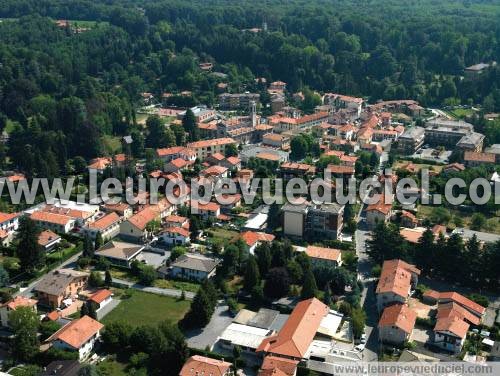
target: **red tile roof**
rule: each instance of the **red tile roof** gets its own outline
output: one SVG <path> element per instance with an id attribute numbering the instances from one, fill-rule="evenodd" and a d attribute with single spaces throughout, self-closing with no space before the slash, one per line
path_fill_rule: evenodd
<path id="1" fill-rule="evenodd" d="M 453 302 L 448 303 L 439 304 L 436 318 L 443 318 L 448 317 L 455 316 L 470 323 L 474 325 L 479 325 L 481 321 L 480 318 L 458 304 Z"/>
<path id="2" fill-rule="evenodd" d="M 197 355 L 194 355 L 187 359 L 178 376 L 222 376 L 231 368 L 231 363 L 225 362 L 223 361 Z"/>
<path id="3" fill-rule="evenodd" d="M 90 296 L 89 300 L 94 302 L 98 304 L 102 303 L 105 300 L 111 296 L 112 296 L 112 292 L 109 290 L 105 289 L 101 289 L 99 290 Z"/>
<path id="4" fill-rule="evenodd" d="M 388 260 L 384 261 L 376 291 L 377 294 L 391 292 L 402 297 L 407 298 L 411 284 L 411 277 L 412 273 L 419 275 L 420 271 L 416 267 L 401 260 L 396 259 L 394 260 Z"/>
<path id="5" fill-rule="evenodd" d="M 495 154 L 491 153 L 480 153 L 476 152 L 466 151 L 464 154 L 464 161 L 471 161 L 489 163 L 495 163 Z"/>
<path id="6" fill-rule="evenodd" d="M 288 376 L 294 376 L 296 372 L 298 361 L 290 359 L 269 355 L 267 355 L 264 359 L 260 369 L 259 376 L 263 370 L 266 374 L 273 370 L 277 369 L 283 373 Z"/>
<path id="7" fill-rule="evenodd" d="M 243 233 L 242 232 L 241 237 L 246 243 L 249 247 L 253 246 L 255 244 L 260 241 L 261 242 L 271 242 L 275 239 L 275 235 L 268 234 L 261 232 L 247 231 Z"/>
<path id="8" fill-rule="evenodd" d="M 60 238 L 60 236 L 50 230 L 45 230 L 41 232 L 38 237 L 38 244 L 42 245 L 40 246 L 45 246 L 51 242 L 55 240 Z"/>
<path id="9" fill-rule="evenodd" d="M 157 210 L 156 210 L 152 207 L 146 207 L 145 209 L 139 212 L 128 219 L 128 221 L 136 227 L 141 230 L 145 229 L 148 223 L 158 218 L 159 215 Z"/>
<path id="10" fill-rule="evenodd" d="M 465 338 L 469 329 L 470 325 L 456 316 L 450 316 L 452 317 L 447 317 L 436 320 L 436 324 L 433 330 L 441 332 L 449 332 L 458 337 L 459 338 Z"/>
<path id="11" fill-rule="evenodd" d="M 379 327 L 390 326 L 394 326 L 402 330 L 406 333 L 411 333 L 414 327 L 416 320 L 417 316 L 415 312 L 410 309 L 407 305 L 400 304 L 396 304 L 385 308 L 383 312 L 379 321 Z"/>
<path id="12" fill-rule="evenodd" d="M 16 297 L 0 306 L 7 306 L 10 310 L 14 310 L 18 308 L 19 307 L 31 307 L 35 306 L 38 302 L 37 300 L 28 298 L 21 296 L 16 296 Z"/>
<path id="13" fill-rule="evenodd" d="M 329 313 L 329 308 L 315 297 L 298 303 L 282 328 L 277 335 L 264 339 L 255 352 L 266 352 L 293 358 L 303 358 L 316 334 L 322 320 Z"/>
<path id="14" fill-rule="evenodd" d="M 177 234 L 187 238 L 190 236 L 190 232 L 186 229 L 181 227 L 169 227 L 163 230 L 164 233 L 168 233 Z"/>
<path id="15" fill-rule="evenodd" d="M 6 222 L 11 220 L 19 216 L 21 214 L 17 213 L 8 213 L 0 212 L 0 223 Z"/>
<path id="16" fill-rule="evenodd" d="M 67 324 L 52 335 L 46 341 L 51 342 L 57 340 L 61 341 L 76 349 L 78 349 L 101 330 L 105 326 L 88 316 L 83 316 L 82 318 L 76 319 Z"/>
<path id="17" fill-rule="evenodd" d="M 471 310 L 479 316 L 482 316 L 486 310 L 486 308 L 480 305 L 460 294 L 456 292 L 441 292 L 439 297 L 439 301 L 452 301 L 457 303 L 465 308 Z"/>
<path id="18" fill-rule="evenodd" d="M 92 223 L 89 224 L 89 228 L 97 230 L 104 230 L 116 223 L 120 220 L 120 218 L 116 212 L 112 212 L 106 215 Z"/>
<path id="19" fill-rule="evenodd" d="M 190 143 L 188 143 L 186 147 L 195 149 L 196 148 L 205 148 L 209 146 L 217 146 L 231 144 L 237 143 L 234 139 L 226 137 L 227 138 L 221 138 L 206 140 L 198 141 Z"/>
<path id="20" fill-rule="evenodd" d="M 43 222 L 52 223 L 65 226 L 67 223 L 73 220 L 74 219 L 70 217 L 65 215 L 60 214 L 56 214 L 42 211 L 34 211 L 30 216 L 31 219 L 35 221 L 39 221 Z"/>
<path id="21" fill-rule="evenodd" d="M 329 248 L 313 246 L 312 247 L 311 245 L 307 247 L 305 251 L 308 256 L 312 258 L 316 258 L 333 261 L 339 261 L 341 257 L 341 251 L 338 249 Z"/>

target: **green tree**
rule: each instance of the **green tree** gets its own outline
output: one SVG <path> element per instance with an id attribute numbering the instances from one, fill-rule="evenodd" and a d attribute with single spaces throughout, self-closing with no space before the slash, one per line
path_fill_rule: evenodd
<path id="1" fill-rule="evenodd" d="M 188 135 L 188 140 L 191 142 L 200 140 L 199 139 L 199 130 L 196 122 L 196 118 L 194 114 L 191 109 L 187 109 L 185 114 L 182 120 L 182 125 L 185 131 Z"/>
<path id="2" fill-rule="evenodd" d="M 28 217 L 24 217 L 20 219 L 17 237 L 18 241 L 17 254 L 20 260 L 21 271 L 29 273 L 33 273 L 38 268 L 44 264 L 44 254 L 41 247 L 38 242 L 38 237 L 40 233 L 40 230 L 36 223 Z"/>
<path id="3" fill-rule="evenodd" d="M 83 256 L 87 258 L 93 258 L 94 254 L 94 246 L 90 237 L 87 233 L 84 238 L 83 252 Z"/>
<path id="4" fill-rule="evenodd" d="M 141 267 L 139 274 L 139 279 L 141 284 L 145 286 L 151 286 L 158 276 L 154 267 L 150 265 L 145 265 Z"/>
<path id="5" fill-rule="evenodd" d="M 110 271 L 108 270 L 105 271 L 105 276 L 104 285 L 109 288 L 111 286 L 112 286 L 113 279 Z"/>
<path id="6" fill-rule="evenodd" d="M 2 264 L 0 264 L 0 288 L 2 288 L 8 285 L 10 278 L 9 279 L 9 274 Z"/>
<path id="7" fill-rule="evenodd" d="M 89 276 L 88 283 L 90 287 L 98 288 L 104 285 L 104 281 L 103 281 L 101 273 L 96 271 L 92 271 Z"/>
<path id="8" fill-rule="evenodd" d="M 9 322 L 13 333 L 12 354 L 15 359 L 21 362 L 30 362 L 36 357 L 39 352 L 38 330 L 39 326 L 39 320 L 37 314 L 29 307 L 19 307 L 15 310 L 10 312 L 9 317 Z"/>
<path id="9" fill-rule="evenodd" d="M 281 267 L 277 267 L 269 270 L 266 279 L 264 286 L 264 291 L 265 297 L 272 299 L 276 299 L 287 295 L 290 289 L 290 284 L 291 280 L 285 268 Z"/>
<path id="10" fill-rule="evenodd" d="M 257 262 L 259 267 L 260 275 L 262 276 L 266 276 L 271 266 L 272 258 L 271 254 L 271 250 L 268 243 L 267 242 L 263 242 L 257 246 L 255 250 L 255 254 L 257 258 Z"/>
<path id="11" fill-rule="evenodd" d="M 471 229 L 473 230 L 480 231 L 486 224 L 486 218 L 483 214 L 479 213 L 474 213 L 471 218 Z"/>
<path id="12" fill-rule="evenodd" d="M 247 261 L 244 279 L 244 289 L 250 293 L 255 286 L 260 284 L 260 275 L 258 266 L 256 260 L 254 256 L 250 256 Z"/>
<path id="13" fill-rule="evenodd" d="M 317 287 L 314 275 L 311 269 L 305 270 L 304 281 L 302 288 L 301 295 L 302 300 L 303 299 L 308 299 L 316 296 Z"/>
<path id="14" fill-rule="evenodd" d="M 435 236 L 431 229 L 427 228 L 419 239 L 416 247 L 415 248 L 415 260 L 417 265 L 420 269 L 430 273 L 431 269 L 436 264 L 434 263 L 436 255 L 435 254 Z"/>
<path id="15" fill-rule="evenodd" d="M 101 247 L 104 243 L 102 236 L 103 235 L 99 232 L 97 232 L 94 244 L 94 249 L 97 250 Z"/>
<path id="16" fill-rule="evenodd" d="M 97 370 L 96 366 L 91 364 L 84 364 L 79 370 L 77 374 L 77 376 L 99 376 L 100 374 Z"/>
<path id="17" fill-rule="evenodd" d="M 354 308 L 352 311 L 351 315 L 353 332 L 355 338 L 360 338 L 364 330 L 366 319 L 366 314 L 362 308 Z"/>
<path id="18" fill-rule="evenodd" d="M 226 145 L 224 153 L 226 158 L 236 156 L 238 156 L 238 149 L 236 145 L 237 144 L 229 144 L 227 145 Z"/>
<path id="19" fill-rule="evenodd" d="M 173 248 L 171 252 L 170 259 L 171 261 L 175 261 L 178 257 L 185 254 L 187 250 L 185 247 L 179 246 L 177 246 Z"/>

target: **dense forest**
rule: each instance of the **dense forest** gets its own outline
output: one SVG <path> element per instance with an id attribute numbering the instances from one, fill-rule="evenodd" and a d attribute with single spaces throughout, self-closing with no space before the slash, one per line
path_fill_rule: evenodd
<path id="1" fill-rule="evenodd" d="M 494 0 L 422 0 L 409 3 L 395 0 L 240 1 L 212 0 L 177 1 L 119 0 L 95 1 L 73 0 L 0 0 L 0 128 L 10 130 L 9 144 L 0 150 L 3 167 L 7 155 L 14 163 L 12 167 L 49 176 L 74 170 L 74 157 L 91 158 L 106 152 L 103 136 L 135 134 L 137 142 L 143 142 L 135 120 L 135 109 L 144 91 L 155 93 L 190 91 L 193 97 L 187 103 L 215 104 L 217 82 L 226 80 L 231 91 L 262 90 L 255 83 L 254 77 L 285 81 L 292 92 L 306 87 L 323 92 L 338 92 L 365 97 L 369 100 L 413 98 L 425 105 L 461 104 L 480 104 L 485 112 L 500 111 L 500 66 L 493 67 L 476 79 L 464 78 L 463 69 L 469 65 L 500 60 L 500 4 Z M 214 71 L 225 73 L 227 78 L 203 72 L 198 67 L 199 62 L 214 62 Z M 74 20 L 69 27 L 61 27 L 55 24 L 56 19 Z M 186 100 L 175 95 L 170 99 L 173 104 L 186 104 Z M 247 30 L 261 27 L 261 32 Z"/>

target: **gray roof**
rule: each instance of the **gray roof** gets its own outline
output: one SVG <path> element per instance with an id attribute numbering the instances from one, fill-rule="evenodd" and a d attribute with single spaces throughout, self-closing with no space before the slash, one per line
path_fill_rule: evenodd
<path id="1" fill-rule="evenodd" d="M 34 291 L 41 292 L 51 295 L 60 295 L 64 293 L 68 285 L 73 282 L 77 278 L 85 277 L 89 274 L 81 272 L 65 269 L 57 270 L 44 276 L 42 280 L 34 287 Z"/>
<path id="2" fill-rule="evenodd" d="M 462 137 L 458 143 L 458 145 L 463 144 L 479 145 L 484 139 L 485 137 L 483 134 L 475 132 L 466 135 Z"/>
<path id="3" fill-rule="evenodd" d="M 275 320 L 279 314 L 279 311 L 274 310 L 270 309 L 262 308 L 247 322 L 247 325 L 265 329 L 270 329 Z"/>
<path id="4" fill-rule="evenodd" d="M 315 205 L 312 209 L 312 210 L 326 212 L 334 213 L 338 214 L 343 210 L 344 206 L 336 203 L 321 203 L 323 204 Z"/>
<path id="5" fill-rule="evenodd" d="M 170 266 L 175 267 L 181 268 L 206 272 L 208 273 L 212 271 L 219 264 L 220 260 L 209 258 L 201 255 L 195 254 L 188 254 L 190 253 L 179 256 Z"/>
<path id="6" fill-rule="evenodd" d="M 110 258 L 128 260 L 141 251 L 145 247 L 142 245 L 136 245 L 136 244 L 117 241 L 110 241 L 97 250 L 96 255 Z"/>
<path id="7" fill-rule="evenodd" d="M 282 210 L 284 212 L 304 213 L 306 212 L 310 205 L 308 202 L 296 205 L 288 202 L 283 205 Z"/>
<path id="8" fill-rule="evenodd" d="M 410 127 L 412 128 L 407 128 L 404 132 L 400 137 L 400 138 L 415 139 L 424 135 L 425 131 L 425 129 L 421 127 Z"/>

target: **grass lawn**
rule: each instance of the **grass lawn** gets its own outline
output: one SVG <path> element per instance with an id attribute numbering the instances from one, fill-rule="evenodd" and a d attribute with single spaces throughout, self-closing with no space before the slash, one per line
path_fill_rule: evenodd
<path id="1" fill-rule="evenodd" d="M 450 213 L 452 217 L 450 221 L 445 225 L 449 225 L 458 227 L 470 228 L 471 218 L 474 213 L 467 213 L 457 210 L 447 209 Z M 487 219 L 486 226 L 479 231 L 494 233 L 500 235 L 500 218 L 498 215 Z M 418 208 L 417 217 L 421 219 L 430 217 L 432 213 L 434 206 L 424 205 L 420 205 Z M 464 222 L 459 226 L 453 221 L 458 217 Z"/>
<path id="2" fill-rule="evenodd" d="M 121 279 L 124 280 L 132 282 L 137 282 L 139 281 L 138 277 L 134 276 L 130 270 L 123 269 L 114 267 L 110 268 L 110 273 L 113 278 Z"/>
<path id="3" fill-rule="evenodd" d="M 475 112 L 475 111 L 469 108 L 457 108 L 446 112 L 448 112 L 448 113 L 452 116 L 459 119 L 463 119 L 469 116 L 472 116 Z"/>
<path id="4" fill-rule="evenodd" d="M 65 248 L 61 250 L 57 250 L 47 255 L 47 263 L 51 263 L 63 260 L 65 260 L 78 253 L 78 252 L 82 250 L 78 248 L 73 245 L 67 248 Z"/>
<path id="5" fill-rule="evenodd" d="M 136 113 L 136 120 L 137 124 L 144 125 L 145 125 L 147 119 L 149 115 L 148 114 L 140 113 Z"/>
<path id="6" fill-rule="evenodd" d="M 222 228 L 213 228 L 209 230 L 206 232 L 212 235 L 208 237 L 213 242 L 221 244 L 224 244 L 231 241 L 236 239 L 239 235 L 239 232 Z"/>
<path id="7" fill-rule="evenodd" d="M 122 300 L 120 304 L 102 320 L 105 325 L 111 322 L 122 321 L 126 322 L 134 326 L 145 324 L 156 324 L 163 321 L 169 321 L 176 324 L 185 314 L 188 310 L 190 305 L 190 300 L 181 301 L 175 298 L 163 296 L 137 291 L 133 291 L 130 297 Z"/>

